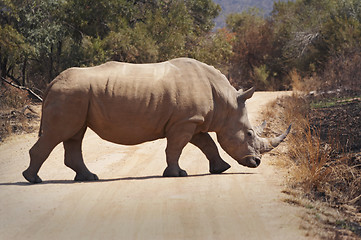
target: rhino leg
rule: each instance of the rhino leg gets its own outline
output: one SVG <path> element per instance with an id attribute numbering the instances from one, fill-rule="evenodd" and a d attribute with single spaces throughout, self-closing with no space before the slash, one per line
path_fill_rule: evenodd
<path id="1" fill-rule="evenodd" d="M 40 168 L 43 163 L 47 158 L 56 145 L 73 137 L 76 136 L 80 129 L 84 126 L 88 109 L 88 99 L 84 96 L 75 91 L 74 95 L 69 95 L 63 98 L 60 92 L 50 90 L 43 104 L 40 136 L 38 140 L 30 150 L 30 166 L 23 172 L 23 176 L 31 183 L 38 183 L 42 181 L 37 175 Z"/>
<path id="2" fill-rule="evenodd" d="M 206 156 L 209 161 L 210 171 L 210 173 L 215 174 L 219 174 L 225 171 L 230 168 L 230 165 L 223 160 L 220 156 L 216 145 L 213 140 L 208 133 L 199 133 L 195 135 L 194 135 L 190 142 L 199 148 Z"/>
<path id="3" fill-rule="evenodd" d="M 65 157 L 64 162 L 66 166 L 70 168 L 76 172 L 75 181 L 88 181 L 99 180 L 96 174 L 91 173 L 86 166 L 84 162 L 81 149 L 82 143 L 83 138 L 86 130 L 86 126 L 84 126 L 76 135 L 69 139 L 63 142 L 64 150 L 65 148 Z"/>
<path id="4" fill-rule="evenodd" d="M 182 177 L 187 176 L 187 172 L 180 168 L 178 161 L 180 156 L 183 149 L 186 145 L 191 139 L 195 129 L 197 125 L 189 123 L 187 124 L 183 124 L 177 127 L 173 127 L 172 130 L 167 133 L 167 140 L 166 155 L 167 167 L 162 175 L 165 177 Z"/>
<path id="5" fill-rule="evenodd" d="M 37 175 L 40 168 L 51 152 L 55 147 L 55 146 L 61 142 L 60 140 L 56 140 L 51 138 L 46 135 L 42 135 L 30 150 L 29 152 L 30 156 L 30 164 L 29 166 L 23 173 L 24 178 L 31 183 L 40 183 L 42 182 L 41 178 Z"/>

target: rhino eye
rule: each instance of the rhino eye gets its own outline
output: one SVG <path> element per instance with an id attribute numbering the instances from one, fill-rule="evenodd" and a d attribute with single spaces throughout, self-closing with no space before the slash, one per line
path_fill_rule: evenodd
<path id="1" fill-rule="evenodd" d="M 253 132 L 249 130 L 248 132 L 247 130 L 247 134 L 250 138 L 251 137 L 253 136 Z"/>

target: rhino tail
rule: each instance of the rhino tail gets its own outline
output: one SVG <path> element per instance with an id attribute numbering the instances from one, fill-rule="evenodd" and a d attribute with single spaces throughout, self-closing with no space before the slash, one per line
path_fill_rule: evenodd
<path id="1" fill-rule="evenodd" d="M 48 86 L 45 91 L 43 98 L 42 105 L 41 115 L 40 124 L 38 135 L 38 137 L 41 137 L 42 133 L 42 129 L 43 117 L 43 111 L 46 99 L 47 96 L 51 88 L 54 84 L 56 82 L 57 78 L 55 78 Z"/>
<path id="2" fill-rule="evenodd" d="M 39 128 L 38 137 L 40 138 L 42 134 L 42 117 L 41 115 L 40 127 Z"/>

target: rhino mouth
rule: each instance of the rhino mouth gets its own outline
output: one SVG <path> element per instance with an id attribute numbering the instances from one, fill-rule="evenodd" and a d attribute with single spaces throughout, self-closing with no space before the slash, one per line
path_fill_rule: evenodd
<path id="1" fill-rule="evenodd" d="M 250 168 L 255 168 L 259 166 L 261 162 L 261 159 L 259 157 L 255 156 L 246 156 L 242 158 L 241 161 L 238 161 L 239 164 Z"/>

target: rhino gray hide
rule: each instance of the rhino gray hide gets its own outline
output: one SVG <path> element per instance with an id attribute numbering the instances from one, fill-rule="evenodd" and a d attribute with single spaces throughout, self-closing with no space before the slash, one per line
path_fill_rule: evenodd
<path id="1" fill-rule="evenodd" d="M 38 183 L 42 181 L 37 174 L 41 166 L 56 145 L 63 142 L 65 153 L 65 165 L 76 172 L 75 180 L 82 181 L 98 180 L 97 176 L 89 171 L 84 163 L 81 150 L 82 140 L 88 126 L 103 139 L 118 144 L 133 145 L 162 138 L 167 138 L 166 157 L 167 166 L 162 176 L 171 177 L 186 176 L 187 172 L 180 168 L 178 161 L 183 148 L 190 142 L 199 148 L 209 160 L 210 172 L 215 174 L 222 173 L 230 167 L 220 156 L 217 147 L 208 132 L 216 132 L 218 141 L 223 149 L 240 164 L 249 167 L 257 167 L 260 163 L 261 154 L 274 148 L 285 138 L 290 129 L 280 136 L 272 139 L 258 137 L 259 128 L 253 128 L 249 122 L 244 102 L 254 94 L 254 88 L 244 91 L 236 91 L 222 73 L 213 67 L 192 59 L 180 58 L 161 63 L 149 64 L 132 64 L 116 62 L 108 62 L 99 66 L 84 68 L 71 68 L 64 71 L 51 82 L 44 97 L 41 122 L 38 140 L 30 150 L 30 165 L 22 174 L 30 183 Z"/>

